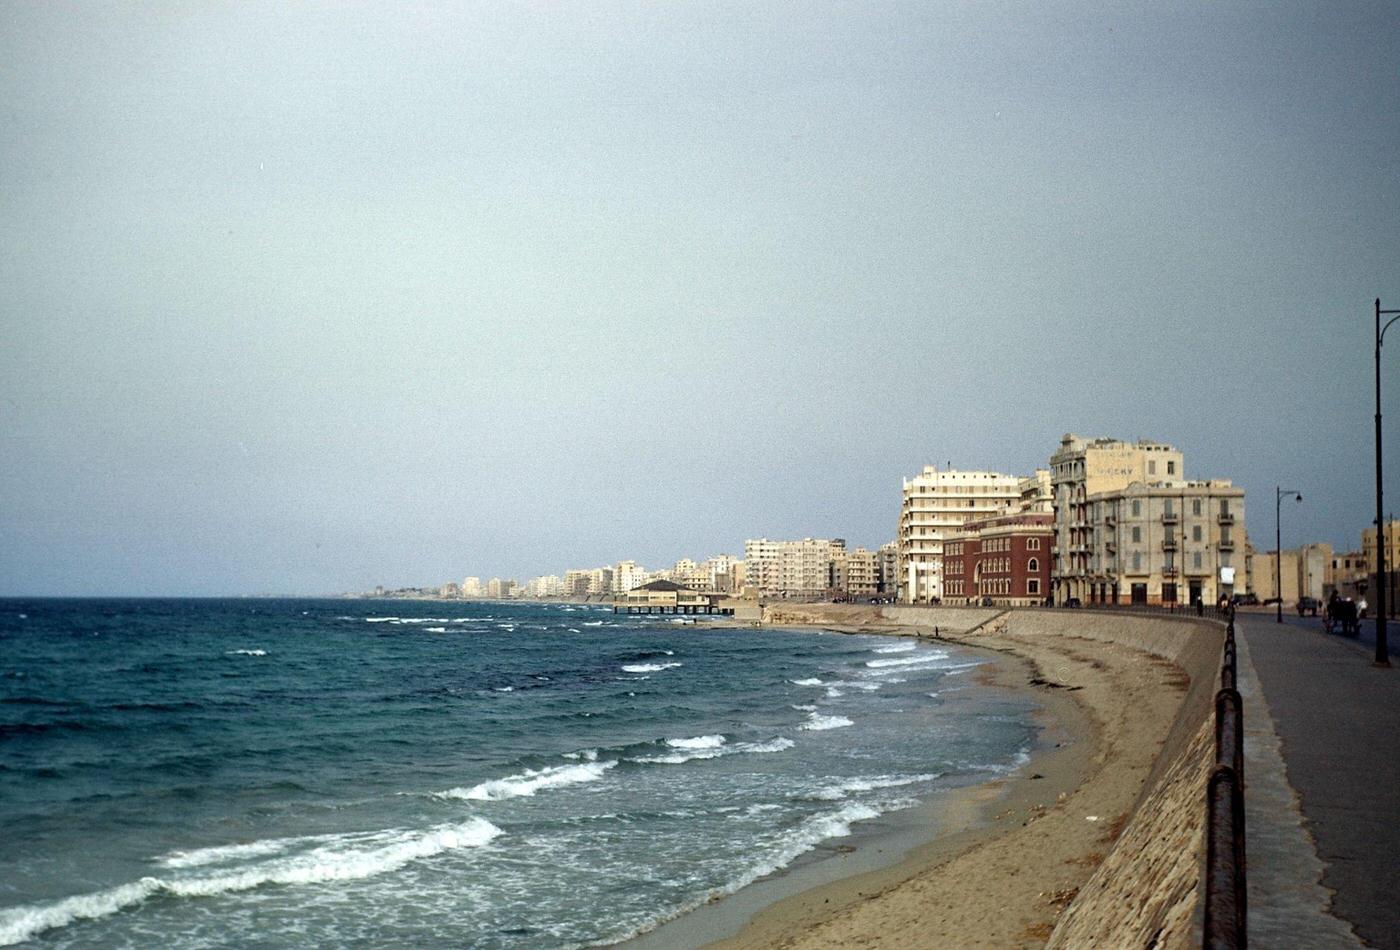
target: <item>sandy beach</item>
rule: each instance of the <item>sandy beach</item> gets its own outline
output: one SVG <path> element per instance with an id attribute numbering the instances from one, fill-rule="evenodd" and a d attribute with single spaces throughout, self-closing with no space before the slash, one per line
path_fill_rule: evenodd
<path id="1" fill-rule="evenodd" d="M 821 862 L 821 874 L 794 872 L 791 881 L 769 882 L 766 899 L 739 894 L 672 923 L 637 942 L 638 947 L 704 945 L 725 950 L 851 947 L 1029 947 L 1095 944 L 1102 946 L 1186 945 L 1195 926 L 1202 809 L 1198 807 L 1209 751 L 1205 719 L 1219 647 L 1218 630 L 1208 623 L 1162 618 L 1051 612 L 898 608 L 818 605 L 770 610 L 763 620 L 772 625 L 931 638 L 936 625 L 942 638 L 998 658 L 980 671 L 985 685 L 1033 692 L 1045 718 L 1041 747 L 1026 766 L 1008 777 L 961 791 L 929 807 L 926 830 L 906 829 L 901 841 L 877 840 Z"/>

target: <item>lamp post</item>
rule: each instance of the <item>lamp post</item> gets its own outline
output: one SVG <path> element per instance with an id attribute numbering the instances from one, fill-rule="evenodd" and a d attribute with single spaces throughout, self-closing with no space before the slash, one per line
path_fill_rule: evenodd
<path id="1" fill-rule="evenodd" d="M 1284 490 L 1276 485 L 1276 552 L 1275 561 L 1276 571 L 1277 623 L 1283 624 L 1282 607 L 1281 564 L 1282 559 L 1281 536 L 1281 498 L 1285 496 L 1294 496 L 1298 502 L 1302 502 L 1302 494 L 1295 490 Z"/>
<path id="2" fill-rule="evenodd" d="M 1377 608 L 1375 665 L 1390 667 L 1387 641 L 1385 547 L 1385 528 L 1383 500 L 1382 429 L 1380 356 L 1384 333 L 1400 316 L 1400 310 L 1382 310 L 1378 297 L 1375 302 L 1375 386 L 1376 394 L 1375 427 L 1376 501 L 1377 551 Z M 1384 314 L 1392 317 L 1383 327 L 1380 320 Z"/>

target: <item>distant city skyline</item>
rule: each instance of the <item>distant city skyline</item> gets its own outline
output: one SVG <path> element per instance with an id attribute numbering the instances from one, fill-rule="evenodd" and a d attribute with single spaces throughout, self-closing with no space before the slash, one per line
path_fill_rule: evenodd
<path id="1" fill-rule="evenodd" d="M 931 464 L 1023 474 L 1045 466 L 1063 434 L 1164 441 L 1185 453 L 1187 478 L 1226 478 L 1245 490 L 1249 537 L 1272 548 L 1274 485 L 1303 492 L 1283 513 L 1283 546 L 1321 540 L 1351 551 L 1374 518 L 1371 301 L 1400 307 L 1400 14 L 1393 4 L 1037 7 L 991 4 L 471 6 L 150 8 L 10 4 L 0 9 L 0 242 L 0 595 L 317 593 L 452 581 L 479 570 L 517 579 L 625 558 L 658 564 L 741 547 L 747 537 L 838 537 L 872 550 L 896 536 L 901 482 Z M 1384 352 L 1387 496 L 1400 510 L 1400 343 Z"/>

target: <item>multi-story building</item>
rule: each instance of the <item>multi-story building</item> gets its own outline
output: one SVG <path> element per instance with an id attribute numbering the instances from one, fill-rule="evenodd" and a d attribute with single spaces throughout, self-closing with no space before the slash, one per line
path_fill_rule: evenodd
<path id="1" fill-rule="evenodd" d="M 903 497 L 897 537 L 899 565 L 899 598 L 907 603 L 926 603 L 942 598 L 942 555 L 944 537 L 970 520 L 976 520 L 1013 508 L 1022 496 L 1022 480 L 1015 476 L 983 471 L 940 470 L 934 466 L 926 466 L 920 475 L 903 481 Z"/>
<path id="2" fill-rule="evenodd" d="M 613 570 L 609 567 L 588 570 L 589 580 L 586 594 L 592 596 L 597 596 L 611 593 L 612 587 Z"/>
<path id="3" fill-rule="evenodd" d="M 479 577 L 474 576 L 470 576 L 465 578 L 461 586 L 461 595 L 465 598 L 479 598 L 484 596 L 485 591 Z"/>
<path id="4" fill-rule="evenodd" d="M 1303 544 L 1297 548 L 1284 550 L 1281 554 L 1276 551 L 1255 551 L 1253 558 L 1253 591 L 1262 602 L 1281 598 L 1286 607 L 1292 607 L 1302 595 L 1322 600 L 1335 585 L 1332 566 L 1334 559 L 1332 546 L 1325 542 Z"/>
<path id="5" fill-rule="evenodd" d="M 774 541 L 764 538 L 745 541 L 745 562 L 748 590 L 761 596 L 775 596 L 787 598 L 812 598 L 825 596 L 832 588 L 832 562 L 845 553 L 844 539 L 820 539 L 806 538 L 799 541 Z"/>
<path id="6" fill-rule="evenodd" d="M 540 599 L 560 596 L 563 592 L 563 581 L 556 575 L 535 577 L 525 585 L 525 595 L 532 598 Z"/>
<path id="7" fill-rule="evenodd" d="M 445 599 L 457 599 L 460 595 L 460 588 L 458 584 L 454 582 L 449 582 L 439 587 L 439 596 Z"/>
<path id="8" fill-rule="evenodd" d="M 1400 570 L 1400 520 L 1387 520 L 1384 525 L 1385 560 L 1388 573 Z M 1362 530 L 1362 550 L 1366 565 L 1365 569 L 1367 574 L 1374 575 L 1378 570 L 1377 529 L 1373 526 Z"/>
<path id="9" fill-rule="evenodd" d="M 731 563 L 729 573 L 729 583 L 728 592 L 739 595 L 745 591 L 747 584 L 747 563 L 742 560 L 736 560 Z"/>
<path id="10" fill-rule="evenodd" d="M 719 555 L 708 558 L 702 566 L 709 577 L 709 585 L 708 589 L 717 592 L 728 592 L 734 590 L 733 583 L 733 573 L 736 559 L 728 555 Z"/>
<path id="11" fill-rule="evenodd" d="M 1052 574 L 1053 595 L 1056 603 L 1063 604 L 1069 601 L 1090 602 L 1094 591 L 1101 592 L 1109 577 L 1104 571 L 1091 569 L 1091 558 L 1095 540 L 1089 520 L 1088 496 L 1122 490 L 1134 483 L 1146 484 L 1165 479 L 1174 481 L 1185 478 L 1182 454 L 1170 446 L 1146 440 L 1130 443 L 1109 439 L 1087 440 L 1068 432 L 1050 461 L 1056 536 Z"/>
<path id="12" fill-rule="evenodd" d="M 898 545 L 898 541 L 891 541 L 882 545 L 876 553 L 877 559 L 877 593 L 887 597 L 893 597 L 897 594 L 900 576 Z"/>
<path id="13" fill-rule="evenodd" d="M 967 523 L 945 538 L 943 555 L 945 601 L 956 603 L 990 603 L 1003 606 L 1036 606 L 1044 603 L 1050 590 L 1051 549 L 1054 538 L 1053 513 L 1035 510 L 1005 514 Z"/>
<path id="14" fill-rule="evenodd" d="M 779 570 L 781 542 L 763 538 L 745 540 L 746 587 L 750 592 L 761 596 L 779 590 Z"/>
<path id="15" fill-rule="evenodd" d="M 611 584 L 611 592 L 615 594 L 624 593 L 648 581 L 647 571 L 634 561 L 626 560 L 617 563 L 612 569 Z"/>
<path id="16" fill-rule="evenodd" d="M 491 599 L 500 599 L 505 596 L 507 596 L 504 592 L 503 581 L 499 578 L 492 578 L 487 582 L 486 589 L 486 596 Z"/>
<path id="17" fill-rule="evenodd" d="M 1186 605 L 1199 603 L 1212 604 L 1245 586 L 1244 490 L 1225 480 L 1202 481 L 1156 481 L 1148 485 L 1137 480 L 1121 488 L 1089 494 L 1083 502 L 1071 501 L 1075 516 L 1066 523 L 1057 507 L 1055 524 L 1057 540 L 1068 532 L 1075 555 L 1083 554 L 1082 562 L 1076 561 L 1070 591 L 1083 591 L 1083 603 Z"/>
<path id="18" fill-rule="evenodd" d="M 586 569 L 572 569 L 565 572 L 563 583 L 563 595 L 572 598 L 583 598 L 589 593 L 591 571 Z"/>
<path id="19" fill-rule="evenodd" d="M 866 597 L 875 595 L 879 589 L 876 553 L 861 547 L 845 555 L 845 573 L 843 589 L 848 595 Z"/>

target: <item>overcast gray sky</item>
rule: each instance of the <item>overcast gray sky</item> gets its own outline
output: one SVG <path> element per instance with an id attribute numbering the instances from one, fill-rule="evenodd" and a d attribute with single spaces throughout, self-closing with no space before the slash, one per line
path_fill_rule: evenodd
<path id="1" fill-rule="evenodd" d="M 1307 500 L 1285 512 L 1284 540 L 1355 545 L 1373 515 L 1372 299 L 1400 308 L 1400 10 L 1394 3 L 505 3 L 458 5 L 16 3 L 0 1 L 0 594 L 196 594 L 330 591 L 494 575 L 520 577 L 634 557 L 649 567 L 742 547 L 745 537 L 841 536 L 871 546 L 893 538 L 902 478 L 933 462 L 1024 473 L 1046 462 L 1063 432 L 1171 441 L 1186 453 L 1188 476 L 1230 477 L 1247 489 L 1248 529 L 1260 546 L 1272 546 L 1274 485 L 1302 489 Z M 1385 355 L 1391 495 L 1400 510 L 1400 328 Z"/>

